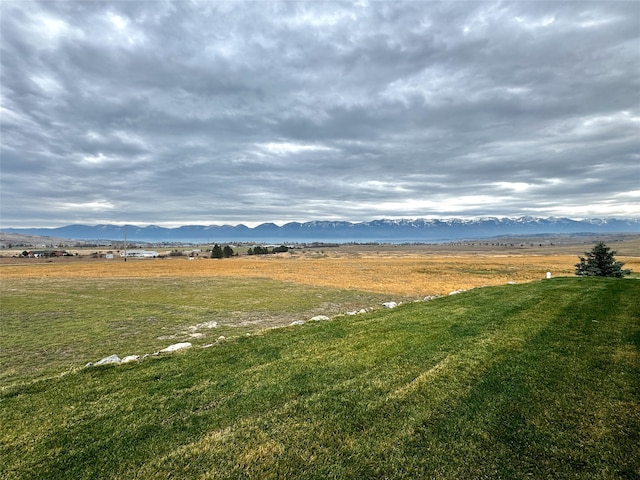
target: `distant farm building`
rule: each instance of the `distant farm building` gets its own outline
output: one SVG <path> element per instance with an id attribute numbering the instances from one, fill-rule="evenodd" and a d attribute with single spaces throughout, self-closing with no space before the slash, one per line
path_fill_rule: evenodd
<path id="1" fill-rule="evenodd" d="M 122 251 L 120 254 L 121 257 L 136 258 L 158 258 L 158 251 L 142 250 L 127 250 L 126 252 Z"/>
<path id="2" fill-rule="evenodd" d="M 23 256 L 34 258 L 46 258 L 66 256 L 72 256 L 64 250 L 35 250 L 23 252 Z"/>

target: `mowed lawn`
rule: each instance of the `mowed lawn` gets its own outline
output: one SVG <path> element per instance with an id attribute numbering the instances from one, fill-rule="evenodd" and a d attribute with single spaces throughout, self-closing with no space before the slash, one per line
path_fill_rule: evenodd
<path id="1" fill-rule="evenodd" d="M 434 478 L 451 479 L 505 478 L 630 479 L 640 477 L 640 281 L 631 279 L 559 278 L 523 284 L 481 288 L 427 302 L 406 304 L 392 310 L 382 310 L 238 337 L 210 348 L 198 348 L 125 365 L 83 368 L 61 375 L 17 383 L 1 389 L 0 404 L 1 445 L 0 478 L 65 479 L 241 478 L 366 479 Z"/>

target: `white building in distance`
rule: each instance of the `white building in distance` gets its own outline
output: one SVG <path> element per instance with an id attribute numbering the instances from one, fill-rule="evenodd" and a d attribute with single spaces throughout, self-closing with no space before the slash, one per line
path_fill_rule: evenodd
<path id="1" fill-rule="evenodd" d="M 136 258 L 158 258 L 158 251 L 140 250 L 127 250 L 126 252 L 122 251 L 120 254 L 121 257 Z"/>

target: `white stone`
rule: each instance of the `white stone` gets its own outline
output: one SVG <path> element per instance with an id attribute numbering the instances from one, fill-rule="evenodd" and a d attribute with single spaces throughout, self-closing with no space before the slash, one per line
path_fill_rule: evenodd
<path id="1" fill-rule="evenodd" d="M 130 356 L 125 356 L 121 361 L 121 363 L 128 363 L 130 362 L 139 360 L 140 356 L 138 355 L 128 355 Z"/>
<path id="2" fill-rule="evenodd" d="M 297 320 L 293 322 L 289 325 L 294 326 L 301 325 L 305 324 L 305 322 L 301 320 Z"/>
<path id="3" fill-rule="evenodd" d="M 164 349 L 160 350 L 159 353 L 168 353 L 184 349 L 191 348 L 192 346 L 193 345 L 189 342 L 182 342 L 180 343 L 174 344 L 169 346 Z"/>
<path id="4" fill-rule="evenodd" d="M 107 357 L 102 358 L 102 359 L 95 363 L 95 365 L 116 364 L 122 363 L 121 362 L 121 360 L 117 354 L 114 354 Z"/>
<path id="5" fill-rule="evenodd" d="M 218 337 L 217 340 L 218 341 L 223 341 L 225 340 L 225 336 L 222 336 L 222 335 Z"/>
<path id="6" fill-rule="evenodd" d="M 398 304 L 395 302 L 392 301 L 388 302 L 384 302 L 382 305 L 387 308 L 391 309 L 397 307 Z"/>
<path id="7" fill-rule="evenodd" d="M 318 315 L 311 318 L 310 321 L 323 321 L 331 319 L 328 316 L 324 315 Z"/>

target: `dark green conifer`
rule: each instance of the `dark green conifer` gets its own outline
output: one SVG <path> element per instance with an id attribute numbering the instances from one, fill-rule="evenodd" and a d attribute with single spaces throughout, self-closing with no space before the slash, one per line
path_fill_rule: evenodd
<path id="1" fill-rule="evenodd" d="M 630 274 L 632 270 L 622 269 L 624 262 L 616 261 L 614 256 L 617 252 L 613 251 L 602 242 L 600 242 L 589 252 L 585 252 L 586 257 L 579 256 L 580 262 L 574 265 L 576 266 L 575 274 L 579 276 L 591 276 L 614 277 L 618 278 Z"/>
<path id="2" fill-rule="evenodd" d="M 220 259 L 223 258 L 223 251 L 220 245 L 216 244 L 212 249 L 211 258 L 216 258 Z"/>

